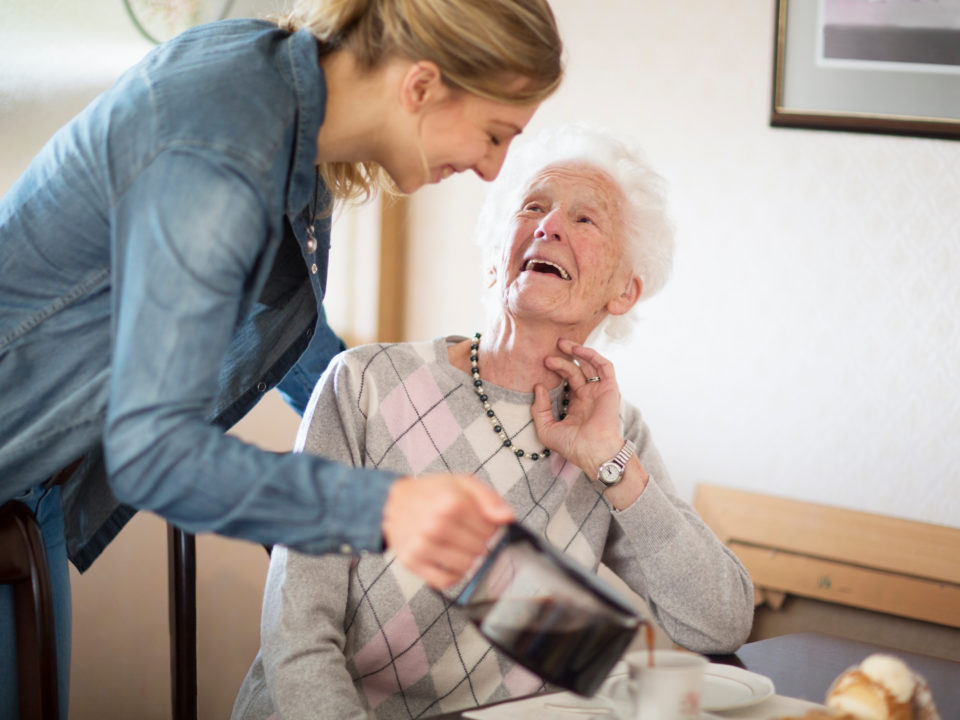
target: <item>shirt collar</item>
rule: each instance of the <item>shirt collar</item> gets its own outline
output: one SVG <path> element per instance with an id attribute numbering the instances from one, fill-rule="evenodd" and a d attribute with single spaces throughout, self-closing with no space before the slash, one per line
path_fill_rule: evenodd
<path id="1" fill-rule="evenodd" d="M 315 164 L 317 152 L 317 137 L 324 119 L 327 91 L 324 76 L 318 61 L 318 48 L 316 40 L 308 30 L 302 29 L 291 36 L 288 46 L 293 83 L 298 101 L 298 114 L 286 211 L 290 217 L 296 217 L 313 199 L 315 183 Z"/>

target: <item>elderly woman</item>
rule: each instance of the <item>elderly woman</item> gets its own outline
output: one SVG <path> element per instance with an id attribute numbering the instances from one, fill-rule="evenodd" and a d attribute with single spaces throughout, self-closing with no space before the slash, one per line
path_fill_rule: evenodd
<path id="1" fill-rule="evenodd" d="M 606 134 L 584 128 L 565 128 L 542 136 L 508 161 L 483 210 L 479 235 L 490 259 L 492 312 L 486 327 L 470 339 L 447 337 L 430 342 L 364 346 L 339 355 L 315 390 L 298 439 L 298 448 L 353 464 L 411 474 L 444 471 L 475 473 L 511 504 L 519 521 L 594 570 L 604 562 L 647 602 L 654 617 L 677 644 L 699 652 L 731 652 L 747 638 L 752 622 L 753 595 L 749 574 L 675 491 L 639 411 L 621 399 L 612 363 L 583 344 L 600 330 L 622 335 L 630 309 L 663 286 L 672 260 L 672 236 L 659 179 L 636 154 Z M 459 611 L 386 555 L 314 558 L 278 546 L 271 559 L 263 609 L 261 650 L 243 685 L 233 718 L 265 718 L 277 710 L 282 718 L 410 718 L 452 711 L 545 689 L 543 683 L 490 646 Z"/>

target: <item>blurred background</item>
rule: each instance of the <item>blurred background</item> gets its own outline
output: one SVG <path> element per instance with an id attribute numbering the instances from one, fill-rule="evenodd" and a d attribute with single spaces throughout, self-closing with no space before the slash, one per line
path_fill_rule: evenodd
<path id="1" fill-rule="evenodd" d="M 604 350 L 614 362 L 624 395 L 642 410 L 681 496 L 690 501 L 698 483 L 709 483 L 960 528 L 960 183 L 960 143 L 954 141 L 769 127 L 776 11 L 774 1 L 552 0 L 567 48 L 567 78 L 556 96 L 545 102 L 526 132 L 572 120 L 603 125 L 636 141 L 669 184 L 679 244 L 673 278 L 661 294 L 640 307 L 641 322 L 629 342 Z M 466 174 L 425 189 L 401 203 L 343 212 L 335 223 L 328 293 L 330 322 L 352 343 L 472 333 L 480 327 L 483 271 L 471 232 L 485 187 Z M 121 0 L 5 0 L 0 8 L 0 192 L 6 191 L 48 137 L 151 48 Z M 141 512 L 84 576 L 74 573 L 74 641 L 71 718 L 168 718 L 169 714 L 165 531 L 160 519 Z M 259 545 L 202 536 L 198 542 L 200 718 L 226 717 L 258 644 L 259 609 L 267 556 Z M 272 392 L 232 433 L 271 450 L 290 450 L 299 418 Z M 283 10 L 283 3 L 239 1 L 228 7 L 232 16 L 258 16 Z M 385 298 L 394 314 L 383 315 Z"/>

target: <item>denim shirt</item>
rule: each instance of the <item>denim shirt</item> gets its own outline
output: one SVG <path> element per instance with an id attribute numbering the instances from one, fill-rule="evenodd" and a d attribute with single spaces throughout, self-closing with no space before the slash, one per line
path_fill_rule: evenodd
<path id="1" fill-rule="evenodd" d="M 330 226 L 322 210 L 328 194 L 315 175 L 316 138 L 324 116 L 326 90 L 314 40 L 305 30 L 291 35 L 263 21 L 229 20 L 198 27 L 155 49 L 48 142 L 0 205 L 0 503 L 23 492 L 83 455 L 85 461 L 62 489 L 69 555 L 80 571 L 86 568 L 138 508 L 152 510 L 191 533 L 213 532 L 266 544 L 281 543 L 309 553 L 382 548 L 381 511 L 393 476 L 374 470 L 348 468 L 315 456 L 264 452 L 224 433 L 276 384 L 301 413 L 326 362 L 344 346 L 326 324 L 323 308 Z M 315 241 L 305 230 L 314 221 Z"/>

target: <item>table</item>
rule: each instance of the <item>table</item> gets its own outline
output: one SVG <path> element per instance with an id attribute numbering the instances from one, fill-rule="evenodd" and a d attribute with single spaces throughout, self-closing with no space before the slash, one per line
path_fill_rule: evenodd
<path id="1" fill-rule="evenodd" d="M 721 661 L 730 661 L 751 671 L 765 675 L 773 680 L 778 694 L 822 703 L 832 681 L 847 668 L 857 664 L 870 654 L 884 652 L 897 656 L 927 680 L 942 719 L 960 719 L 960 663 L 924 655 L 886 648 L 880 645 L 812 632 L 785 635 L 746 644 L 734 655 L 715 659 Z"/>
<path id="2" fill-rule="evenodd" d="M 735 665 L 772 678 L 779 699 L 794 698 L 815 703 L 823 703 L 829 686 L 838 675 L 849 667 L 860 663 L 866 656 L 878 652 L 886 652 L 900 657 L 916 672 L 924 676 L 930 686 L 941 716 L 945 720 L 960 719 L 960 663 L 933 657 L 886 648 L 882 646 L 819 633 L 809 632 L 789 634 L 746 644 L 734 655 L 710 656 L 711 661 Z M 463 720 L 463 713 L 450 713 L 433 717 L 433 720 Z"/>

